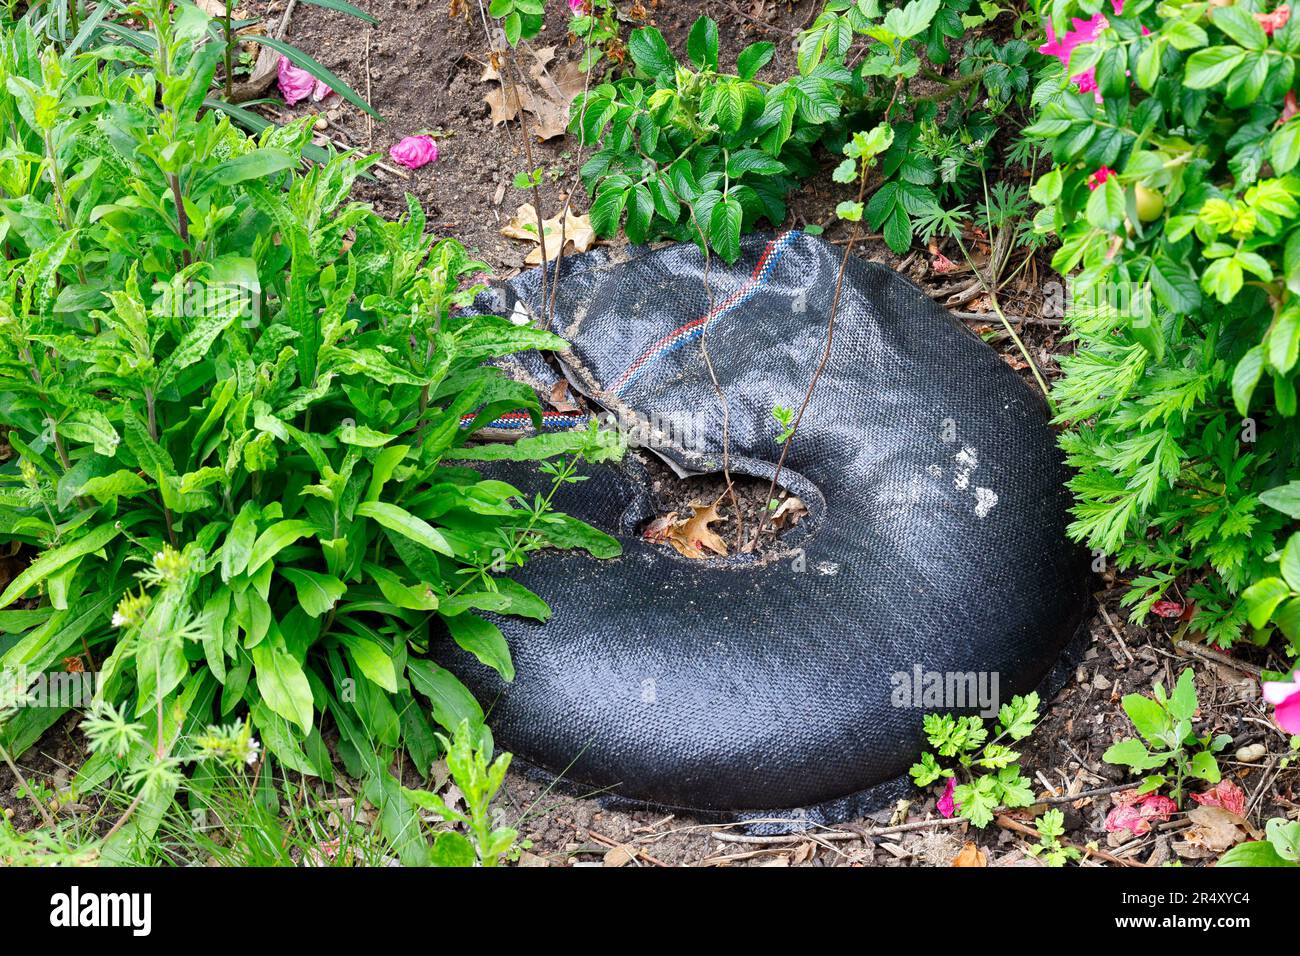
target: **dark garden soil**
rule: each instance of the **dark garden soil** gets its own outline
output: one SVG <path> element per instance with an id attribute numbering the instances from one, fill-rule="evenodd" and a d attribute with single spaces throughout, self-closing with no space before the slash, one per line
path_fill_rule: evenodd
<path id="1" fill-rule="evenodd" d="M 341 146 L 382 153 L 405 135 L 434 131 L 442 154 L 437 162 L 417 171 L 381 169 L 357 191 L 387 214 L 402 212 L 408 192 L 423 205 L 433 232 L 458 237 L 503 279 L 523 267 L 529 244 L 502 237 L 500 229 L 528 197 L 510 186 L 515 173 L 527 167 L 517 126 L 494 126 L 483 98 L 493 86 L 481 81 L 489 49 L 476 3 L 428 3 L 421 0 L 363 0 L 362 5 L 381 20 L 375 28 L 315 6 L 296 5 L 286 37 L 342 76 L 375 105 L 385 120 L 368 123 L 363 112 L 337 102 L 268 110 L 276 119 L 321 111 L 320 135 Z M 1140 838 L 1118 843 L 1102 826 L 1124 772 L 1100 760 L 1107 746 L 1133 732 L 1118 703 L 1126 693 L 1149 693 L 1156 679 L 1170 687 L 1183 668 L 1194 667 L 1201 706 L 1196 732 L 1231 734 L 1232 742 L 1220 759 L 1225 775 L 1245 789 L 1250 823 L 1300 811 L 1300 774 L 1280 766 L 1289 744 L 1259 699 L 1258 666 L 1281 669 L 1281 659 L 1243 642 L 1229 658 L 1183 642 L 1179 622 L 1159 619 L 1149 629 L 1129 625 L 1118 603 L 1124 584 L 1110 576 L 1097 577 L 1098 606 L 1082 661 L 1058 695 L 1044 706 L 1044 721 L 1024 745 L 1023 768 L 1043 797 L 1065 811 L 1066 840 L 1079 847 L 1092 843 L 1109 859 L 1090 854 L 1086 865 L 1157 865 L 1165 861 L 1210 862 L 1185 840 L 1190 823 L 1183 812 Z M 747 838 L 739 830 L 663 813 L 609 811 L 595 800 L 562 794 L 524 775 L 511 773 L 499 804 L 503 823 L 517 827 L 526 846 L 519 865 L 550 866 L 581 865 L 950 865 L 969 841 L 990 865 L 1038 865 L 1017 827 L 1031 815 L 1013 814 L 981 832 L 942 820 L 935 808 L 937 791 L 914 791 L 909 799 L 860 821 L 785 838 Z M 680 50 L 691 21 L 703 11 L 720 22 L 724 46 L 733 51 L 760 38 L 776 42 L 778 52 L 764 76 L 793 71 L 792 37 L 820 8 L 816 0 L 705 2 L 652 6 L 647 15 Z M 876 236 L 856 247 L 864 258 L 884 262 L 909 276 L 982 334 L 1028 379 L 1028 369 L 966 270 L 944 271 L 960 254 L 918 247 L 904 258 L 893 255 Z M 1002 297 L 1036 361 L 1050 380 L 1058 373 L 1059 323 L 1043 315 L 1041 283 L 1052 277 L 1044 262 L 1032 262 Z M 26 773 L 58 791 L 85 754 L 71 718 L 54 726 L 21 761 Z M 822 225 L 829 240 L 844 242 L 847 229 L 834 220 L 833 207 L 846 196 L 826 172 L 791 197 L 788 226 Z M 557 211 L 581 161 L 573 140 L 561 137 L 534 145 L 534 166 L 546 169 L 543 209 Z M 724 489 L 718 480 L 680 484 L 661 465 L 652 471 L 656 491 L 668 508 L 688 514 L 691 501 L 715 501 Z M 0 804 L 27 826 L 38 823 L 26 802 L 16 798 L 13 778 L 0 766 Z M 556 2 L 551 26 L 532 47 L 556 47 L 554 65 L 579 54 L 566 40 Z M 766 497 L 766 483 L 749 481 L 740 487 L 744 523 L 752 527 Z M 726 539 L 735 534 L 735 516 L 725 502 L 717 529 Z M 284 0 L 257 7 L 275 23 L 284 11 Z M 872 831 L 907 822 L 921 827 L 884 834 Z M 580 186 L 572 200 L 576 211 L 586 207 Z M 1024 177 L 1029 171 L 1006 169 L 1003 176 Z"/>

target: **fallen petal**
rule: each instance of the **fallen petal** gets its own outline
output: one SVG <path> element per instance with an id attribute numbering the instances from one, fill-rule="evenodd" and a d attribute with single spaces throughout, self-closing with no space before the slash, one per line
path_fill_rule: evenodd
<path id="1" fill-rule="evenodd" d="M 283 98 L 288 105 L 292 105 L 313 95 L 317 82 L 310 72 L 294 65 L 287 56 L 281 55 L 278 66 L 278 85 Z"/>
<path id="2" fill-rule="evenodd" d="M 427 135 L 407 136 L 390 149 L 390 156 L 395 163 L 413 169 L 417 169 L 437 160 L 439 153 L 435 141 Z"/>
<path id="3" fill-rule="evenodd" d="M 1239 816 L 1244 816 L 1245 812 L 1246 797 L 1244 791 L 1235 783 L 1229 780 L 1224 780 L 1202 793 L 1192 793 L 1191 798 L 1196 802 L 1204 806 L 1218 807 Z"/>

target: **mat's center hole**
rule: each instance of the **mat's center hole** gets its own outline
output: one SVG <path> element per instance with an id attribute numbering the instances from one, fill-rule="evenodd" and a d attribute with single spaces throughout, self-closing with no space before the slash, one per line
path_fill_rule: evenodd
<path id="1" fill-rule="evenodd" d="M 672 547 L 687 558 L 702 559 L 739 554 L 761 554 L 778 542 L 783 534 L 804 520 L 808 513 L 806 504 L 780 485 L 772 493 L 770 480 L 732 472 L 730 491 L 722 472 L 681 479 L 665 464 L 652 456 L 646 456 L 656 513 L 637 530 L 646 538 Z"/>

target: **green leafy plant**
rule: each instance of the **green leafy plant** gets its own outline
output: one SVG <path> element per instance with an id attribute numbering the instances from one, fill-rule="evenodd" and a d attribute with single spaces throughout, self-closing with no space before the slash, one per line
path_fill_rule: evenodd
<path id="1" fill-rule="evenodd" d="M 783 444 L 791 438 L 794 433 L 794 425 L 795 411 L 791 408 L 777 405 L 772 410 L 772 416 L 780 428 L 775 440 L 778 445 Z"/>
<path id="2" fill-rule="evenodd" d="M 1296 525 L 1296 509 L 1270 507 L 1300 470 L 1296 390 L 1300 333 L 1300 204 L 1300 120 L 1293 117 L 1294 58 L 1300 47 L 1300 28 L 1295 19 L 1279 27 L 1253 4 L 1226 6 L 1129 0 L 1092 42 L 1067 42 L 1067 18 L 1076 10 L 1086 17 L 1098 5 L 1052 4 L 1057 40 L 1069 67 L 1052 60 L 1033 96 L 1037 120 L 1025 131 L 1049 152 L 1055 164 L 1033 186 L 1038 230 L 1061 238 L 1052 265 L 1071 277 L 1069 329 L 1075 352 L 1061 361 L 1066 376 L 1054 389 L 1061 422 L 1074 425 L 1061 439 L 1076 474 L 1070 483 L 1076 498 L 1070 536 L 1111 557 L 1120 570 L 1140 569 L 1125 600 L 1140 622 L 1177 586 L 1184 593 L 1169 616 L 1189 605 L 1190 627 L 1226 647 L 1240 636 L 1248 616 L 1241 592 L 1272 573 L 1268 566 Z"/>
<path id="3" fill-rule="evenodd" d="M 882 123 L 867 132 L 856 133 L 844 146 L 842 151 L 845 157 L 833 172 L 834 181 L 846 184 L 857 184 L 859 188 L 858 198 L 838 203 L 836 211 L 837 217 L 850 222 L 862 222 L 865 209 L 862 198 L 871 168 L 875 165 L 879 156 L 889 148 L 893 140 L 893 131 Z"/>
<path id="4" fill-rule="evenodd" d="M 1220 857 L 1216 865 L 1220 867 L 1300 867 L 1300 822 L 1287 820 L 1283 818 L 1272 818 L 1265 825 L 1265 839 L 1245 842 L 1232 847 Z"/>
<path id="5" fill-rule="evenodd" d="M 892 132 L 891 144 L 880 160 L 880 182 L 866 205 L 864 222 L 882 234 L 889 247 L 900 254 L 910 247 L 919 223 L 961 198 L 988 164 L 988 145 L 997 131 L 996 118 L 1026 93 L 1028 44 L 1016 39 L 1000 45 L 986 39 L 966 44 L 955 76 L 943 77 L 925 62 L 947 63 L 946 40 L 963 34 L 963 19 L 979 19 L 962 0 L 916 0 L 880 15 L 879 3 L 867 0 L 855 3 L 833 0 L 800 37 L 797 61 L 801 75 L 830 66 L 848 72 L 837 87 L 848 127 L 858 125 L 857 116 L 881 118 Z M 919 77 L 933 83 L 934 91 L 913 97 L 907 87 Z"/>
<path id="6" fill-rule="evenodd" d="M 1192 668 L 1182 672 L 1172 692 L 1167 694 L 1162 684 L 1157 682 L 1154 687 L 1154 698 L 1136 694 L 1125 695 L 1121 704 L 1141 738 L 1127 738 L 1111 746 L 1102 756 L 1107 763 L 1128 767 L 1134 772 L 1147 774 L 1138 789 L 1140 794 L 1150 793 L 1167 786 L 1174 801 L 1181 806 L 1189 779 L 1199 779 L 1215 785 L 1222 777 L 1215 755 L 1231 742 L 1230 735 L 1197 737 L 1193 729 L 1193 720 L 1198 708 Z"/>
<path id="7" fill-rule="evenodd" d="M 542 546 L 616 554 L 617 541 L 551 509 L 555 487 L 575 479 L 579 460 L 619 453 L 596 432 L 544 434 L 500 450 L 466 444 L 477 428 L 509 409 L 539 413 L 536 396 L 483 361 L 515 350 L 561 346 L 550 333 L 462 310 L 480 289 L 469 280 L 485 270 L 456 241 L 429 239 L 418 202 L 400 221 L 386 221 L 347 195 L 366 162 L 340 156 L 304 170 L 310 120 L 248 138 L 220 112 L 201 109 L 223 53 L 194 7 L 155 2 L 138 9 L 155 42 L 150 61 L 119 68 L 112 50 L 86 57 L 44 48 L 22 23 L 2 37 L 0 64 L 9 79 L 0 104 L 7 144 L 0 161 L 0 234 L 7 252 L 0 266 L 0 418 L 10 453 L 0 469 L 0 541 L 29 562 L 0 593 L 0 672 L 37 675 L 76 653 L 98 674 L 97 696 L 151 729 L 149 745 L 88 760 L 76 783 L 87 790 L 123 773 L 135 791 L 140 836 L 156 825 L 178 785 L 172 742 L 243 715 L 263 743 L 266 763 L 326 779 L 333 773 L 320 726 L 332 719 L 348 770 L 366 781 L 375 805 L 400 808 L 400 790 L 381 757 L 402 748 L 425 774 L 441 749 L 432 727 L 482 726 L 483 711 L 464 687 L 428 655 L 443 633 L 510 681 L 514 673 L 502 633 L 481 611 L 546 619 L 547 606 L 504 574 Z M 536 495 L 474 472 L 467 461 L 563 457 Z M 5 723 L 0 741 L 13 754 L 29 746 L 64 710 L 23 706 Z"/>
<path id="8" fill-rule="evenodd" d="M 916 786 L 925 787 L 944 777 L 956 777 L 959 781 L 953 789 L 956 813 L 981 828 L 992 822 L 996 810 L 1001 807 L 1012 808 L 1030 806 L 1034 800 L 1030 782 L 1021 772 L 1018 753 L 1007 744 L 1022 740 L 1031 734 L 1040 719 L 1038 694 L 1013 697 L 1010 703 L 1001 706 L 991 737 L 982 717 L 927 714 L 924 718 L 924 731 L 935 753 L 924 752 L 919 762 L 911 767 L 910 774 Z M 956 761 L 946 768 L 941 761 Z"/>
<path id="9" fill-rule="evenodd" d="M 1060 839 L 1065 832 L 1063 812 L 1058 809 L 1048 809 L 1035 822 L 1035 827 L 1039 836 L 1039 844 L 1028 847 L 1030 855 L 1040 859 L 1048 867 L 1057 868 L 1065 866 L 1069 862 L 1079 860 L 1082 854 L 1076 847 L 1063 845 Z"/>
<path id="10" fill-rule="evenodd" d="M 439 866 L 473 866 L 475 862 L 484 867 L 495 867 L 502 856 L 510 853 L 519 834 L 512 828 L 495 826 L 491 814 L 492 802 L 502 785 L 511 759 L 509 753 L 493 758 L 491 741 L 483 739 L 466 721 L 461 724 L 450 741 L 440 734 L 446 753 L 447 766 L 453 781 L 463 797 L 467 809 L 463 813 L 449 806 L 442 797 L 424 790 L 403 790 L 404 794 L 420 808 L 431 811 L 445 821 L 463 826 L 469 833 L 469 838 L 458 832 L 444 831 L 438 833 L 433 844 L 433 861 Z"/>
<path id="11" fill-rule="evenodd" d="M 579 68 L 585 72 L 592 70 L 601 61 L 615 65 L 623 63 L 626 57 L 626 48 L 621 39 L 620 15 L 614 0 L 584 0 L 583 4 L 573 11 L 569 26 L 570 35 L 583 44 L 583 54 L 579 61 Z"/>
<path id="12" fill-rule="evenodd" d="M 589 214 L 596 233 L 611 236 L 622 224 L 631 242 L 665 236 L 710 247 L 729 263 L 738 257 L 740 236 L 762 218 L 779 225 L 786 217 L 785 194 L 818 169 L 811 151 L 827 125 L 840 116 L 836 85 L 849 77 L 846 69 L 829 64 L 773 85 L 754 78 L 775 52 L 772 42 L 752 43 L 739 53 L 734 74 L 720 68 L 718 27 L 714 21 L 702 16 L 689 31 L 687 50 L 690 66 L 678 62 L 658 29 L 641 28 L 630 33 L 627 50 L 635 69 L 632 74 L 598 86 L 574 100 L 570 129 L 586 144 L 600 144 L 582 168 L 582 179 L 593 197 Z"/>
<path id="13" fill-rule="evenodd" d="M 495 19 L 500 20 L 508 43 L 513 47 L 522 41 L 531 39 L 539 33 L 544 23 L 544 0 L 492 0 L 488 8 L 488 14 Z"/>
<path id="14" fill-rule="evenodd" d="M 1288 638 L 1294 652 L 1300 655 L 1300 531 L 1290 537 L 1278 556 L 1277 574 L 1262 578 L 1243 592 L 1242 598 L 1250 624 L 1266 634 L 1270 625 L 1274 626 Z M 1300 518 L 1300 480 L 1273 492 L 1266 492 L 1261 497 L 1262 503 L 1278 508 L 1296 518 Z"/>

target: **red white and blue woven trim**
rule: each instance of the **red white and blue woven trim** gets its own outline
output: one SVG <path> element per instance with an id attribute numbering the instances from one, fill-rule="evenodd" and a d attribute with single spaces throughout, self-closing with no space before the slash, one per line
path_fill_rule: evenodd
<path id="1" fill-rule="evenodd" d="M 621 374 L 609 390 L 619 396 L 649 367 L 663 357 L 702 335 L 709 325 L 749 300 L 767 280 L 782 255 L 802 234 L 796 229 L 780 234 L 767 244 L 750 276 L 743 285 L 706 315 L 691 321 L 669 333 L 652 345 Z M 547 429 L 561 429 L 585 426 L 594 417 L 589 414 L 546 411 L 542 413 L 542 428 Z M 525 412 L 510 412 L 482 427 L 501 429 L 523 429 L 531 427 L 531 417 Z M 475 420 L 477 412 L 462 415 L 460 428 L 469 428 Z"/>
<path id="2" fill-rule="evenodd" d="M 709 325 L 749 300 L 767 280 L 781 256 L 802 234 L 797 230 L 792 230 L 776 236 L 764 249 L 751 275 L 744 284 L 706 315 L 691 321 L 664 336 L 647 349 L 614 381 L 609 390 L 620 396 L 645 370 L 668 354 L 680 348 L 688 342 L 701 336 Z"/>
<path id="3" fill-rule="evenodd" d="M 586 425 L 592 418 L 589 414 L 546 411 L 542 414 L 542 427 L 546 429 L 563 429 Z M 531 427 L 532 420 L 527 412 L 510 412 L 481 427 L 500 429 L 523 429 Z M 462 416 L 460 424 L 461 429 L 470 427 L 476 418 L 478 413 L 469 413 Z"/>

